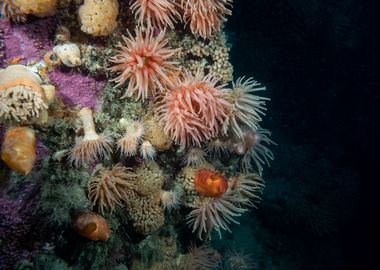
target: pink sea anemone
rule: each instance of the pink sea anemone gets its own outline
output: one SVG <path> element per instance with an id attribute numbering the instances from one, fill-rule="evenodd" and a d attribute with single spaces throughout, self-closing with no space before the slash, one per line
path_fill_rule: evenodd
<path id="1" fill-rule="evenodd" d="M 232 0 L 182 0 L 182 7 L 184 10 L 183 19 L 186 24 L 190 24 L 190 27 L 193 34 L 197 34 L 203 38 L 207 38 L 212 37 L 216 33 L 220 31 L 223 22 L 227 21 L 226 20 L 225 16 L 232 14 L 230 8 L 232 4 Z"/>
<path id="2" fill-rule="evenodd" d="M 146 25 L 148 29 L 157 28 L 164 29 L 167 25 L 174 29 L 174 22 L 176 21 L 176 17 L 180 16 L 176 8 L 175 1 L 171 0 L 135 0 L 131 7 L 132 12 L 134 13 L 138 23 L 141 26 Z"/>
<path id="3" fill-rule="evenodd" d="M 123 98 L 132 95 L 136 95 L 138 99 L 144 100 L 151 96 L 155 96 L 157 89 L 162 93 L 165 89 L 165 85 L 170 83 L 169 73 L 173 73 L 176 69 L 176 62 L 168 60 L 175 54 L 176 50 L 170 49 L 166 47 L 168 41 L 164 38 L 165 32 L 161 31 L 158 36 L 154 36 L 153 31 L 148 29 L 144 34 L 139 27 L 136 31 L 136 37 L 133 37 L 128 31 L 128 37 L 122 36 L 124 43 L 117 44 L 117 54 L 109 59 L 113 66 L 109 68 L 112 72 L 116 72 L 120 75 L 111 81 L 116 81 L 116 88 L 128 81 L 128 86 Z"/>
<path id="4" fill-rule="evenodd" d="M 171 90 L 165 93 L 157 110 L 160 121 L 163 123 L 165 132 L 168 133 L 175 142 L 183 146 L 194 145 L 200 146 L 202 142 L 216 137 L 221 129 L 222 125 L 226 119 L 230 110 L 230 105 L 226 99 L 226 90 L 223 85 L 217 86 L 218 80 L 216 76 L 211 73 L 204 77 L 199 70 L 194 77 L 190 72 L 185 72 L 183 79 L 177 78 L 174 83 Z"/>

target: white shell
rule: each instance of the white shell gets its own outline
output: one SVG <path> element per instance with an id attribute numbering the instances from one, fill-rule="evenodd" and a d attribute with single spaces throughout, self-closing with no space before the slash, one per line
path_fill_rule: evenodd
<path id="1" fill-rule="evenodd" d="M 63 64 L 69 67 L 76 67 L 81 65 L 81 57 L 80 50 L 77 44 L 73 43 L 68 43 L 64 44 L 61 44 L 54 47 L 53 50 L 57 55 L 59 57 Z"/>

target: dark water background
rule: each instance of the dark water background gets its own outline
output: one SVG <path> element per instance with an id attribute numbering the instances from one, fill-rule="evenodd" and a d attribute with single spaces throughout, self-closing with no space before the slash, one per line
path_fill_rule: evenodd
<path id="1" fill-rule="evenodd" d="M 377 79 L 379 75 L 378 61 L 379 51 L 374 26 L 378 18 L 378 9 L 368 1 L 350 0 L 247 0 L 234 2 L 233 15 L 227 23 L 228 37 L 233 46 L 231 54 L 235 78 L 244 75 L 253 76 L 266 85 L 271 98 L 267 117 L 263 125 L 273 132 L 273 138 L 279 145 L 273 149 L 276 157 L 271 168 L 264 173 L 267 185 L 260 208 L 242 223 L 262 238 L 253 240 L 243 237 L 233 240 L 237 246 L 251 246 L 253 251 L 260 251 L 272 259 L 257 258 L 257 262 L 265 269 L 274 268 L 269 266 L 268 260 L 275 260 L 278 269 L 379 269 L 380 252 L 379 233 L 379 182 L 378 168 L 380 163 L 376 163 L 379 120 L 379 99 Z"/>

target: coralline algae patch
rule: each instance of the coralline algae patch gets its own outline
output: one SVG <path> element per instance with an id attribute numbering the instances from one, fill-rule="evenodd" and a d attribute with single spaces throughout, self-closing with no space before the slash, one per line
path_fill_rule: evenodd
<path id="1" fill-rule="evenodd" d="M 91 109 L 95 109 L 98 101 L 98 97 L 104 85 L 104 81 L 98 80 L 92 77 L 87 76 L 74 71 L 65 72 L 58 70 L 54 70 L 48 75 L 52 84 L 56 87 L 56 93 L 62 100 L 65 104 L 69 106 L 73 106 L 90 107 Z"/>
<path id="2" fill-rule="evenodd" d="M 17 63 L 26 64 L 27 62 L 40 60 L 43 52 L 51 50 L 54 47 L 50 37 L 54 32 L 56 25 L 54 18 L 50 17 L 50 18 L 36 20 L 27 24 L 15 24 L 11 23 L 5 19 L 0 19 L 0 27 L 2 30 L 4 48 L 2 49 L 4 53 L 3 61 L 0 61 L 0 64 L 5 65 L 5 63 L 11 63 L 17 60 Z"/>

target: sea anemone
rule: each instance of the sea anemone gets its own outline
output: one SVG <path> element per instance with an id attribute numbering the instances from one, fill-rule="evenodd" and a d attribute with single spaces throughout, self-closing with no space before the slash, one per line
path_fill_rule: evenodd
<path id="1" fill-rule="evenodd" d="M 137 177 L 137 175 L 129 168 L 127 168 L 120 165 L 115 165 L 111 170 L 104 168 L 99 169 L 96 173 L 94 177 L 89 181 L 88 186 L 88 197 L 91 202 L 93 208 L 96 204 L 103 215 L 105 210 L 110 208 L 112 213 L 117 205 L 122 205 L 122 202 L 128 199 L 128 196 L 134 196 L 132 191 L 136 189 L 136 187 L 132 182 L 128 181 Z"/>
<path id="2" fill-rule="evenodd" d="M 183 158 L 183 162 L 182 163 L 187 166 L 198 166 L 206 162 L 205 157 L 205 152 L 202 148 L 198 147 L 193 147 L 189 148 Z"/>
<path id="3" fill-rule="evenodd" d="M 122 36 L 124 44 L 120 43 L 117 46 L 117 54 L 110 58 L 110 62 L 115 65 L 109 68 L 112 72 L 116 72 L 120 75 L 111 81 L 117 82 L 116 87 L 120 86 L 128 80 L 129 82 L 126 92 L 122 98 L 126 97 L 133 94 L 137 95 L 137 99 L 145 100 L 150 96 L 154 97 L 158 89 L 162 93 L 165 89 L 165 85 L 170 84 L 170 80 L 168 74 L 176 70 L 175 62 L 168 60 L 173 56 L 176 51 L 166 47 L 168 41 L 164 37 L 166 32 L 162 31 L 155 37 L 153 31 L 148 29 L 143 35 L 141 29 L 136 29 L 136 37 L 134 37 L 128 32 L 129 37 Z"/>
<path id="4" fill-rule="evenodd" d="M 231 183 L 230 185 L 232 190 L 236 190 L 239 196 L 244 199 L 243 204 L 252 207 L 256 207 L 256 205 L 261 199 L 258 193 L 262 193 L 264 186 L 265 188 L 264 181 L 259 174 L 253 173 L 244 173 L 231 177 Z"/>
<path id="5" fill-rule="evenodd" d="M 197 247 L 192 243 L 188 249 L 188 253 L 185 256 L 184 260 L 180 266 L 180 270 L 192 270 L 196 269 L 209 270 L 215 269 L 219 263 L 221 259 L 221 255 L 217 251 L 213 249 L 203 245 L 199 247 Z"/>
<path id="6" fill-rule="evenodd" d="M 226 270 L 250 270 L 257 269 L 257 265 L 255 263 L 252 258 L 252 254 L 247 254 L 241 251 L 229 250 L 228 250 L 224 256 L 224 262 L 223 264 Z"/>
<path id="7" fill-rule="evenodd" d="M 208 38 L 213 36 L 213 35 L 221 30 L 222 23 L 226 21 L 225 16 L 229 15 L 233 12 L 228 8 L 232 6 L 232 0 L 182 0 L 182 7 L 184 10 L 183 19 L 186 24 L 190 24 L 190 27 L 193 34 L 197 34 L 203 38 Z"/>
<path id="8" fill-rule="evenodd" d="M 40 78 L 26 67 L 22 65 L 12 65 L 0 71 L 0 98 L 1 102 L 0 111 L 0 121 L 13 120 L 19 122 L 27 122 L 40 117 L 43 113 L 47 113 L 47 107 L 46 98 L 41 84 L 42 82 Z"/>
<path id="9" fill-rule="evenodd" d="M 258 123 L 262 120 L 261 115 L 265 115 L 264 111 L 266 110 L 266 101 L 271 99 L 254 95 L 252 94 L 256 92 L 265 90 L 266 88 L 252 78 L 248 78 L 245 82 L 243 77 L 237 79 L 236 83 L 233 83 L 233 87 L 230 93 L 229 100 L 232 105 L 232 109 L 229 117 L 224 126 L 224 131 L 227 132 L 230 128 L 235 135 L 240 138 L 243 137 L 243 131 L 240 125 L 245 125 L 255 130 L 258 128 Z"/>
<path id="10" fill-rule="evenodd" d="M 252 130 L 244 133 L 243 137 L 246 143 L 249 141 L 247 149 L 243 154 L 242 163 L 242 168 L 246 171 L 252 170 L 252 160 L 257 168 L 260 175 L 262 174 L 263 169 L 263 165 L 270 166 L 270 163 L 274 158 L 272 151 L 267 147 L 272 144 L 276 145 L 276 143 L 272 141 L 269 137 L 272 133 L 268 130 L 259 128 L 258 130 L 254 131 Z"/>
<path id="11" fill-rule="evenodd" d="M 214 171 L 207 169 L 199 169 L 195 175 L 194 184 L 196 192 L 202 196 L 211 197 L 217 197 L 223 194 L 227 191 L 228 186 L 228 182 L 226 177 L 222 174 L 220 172 Z"/>
<path id="12" fill-rule="evenodd" d="M 192 231 L 197 233 L 197 237 L 202 240 L 205 235 L 209 240 L 211 237 L 211 232 L 214 230 L 218 232 L 220 239 L 221 237 L 221 229 L 231 232 L 229 225 L 231 223 L 240 224 L 234 219 L 240 216 L 248 210 L 242 207 L 245 201 L 246 200 L 236 195 L 236 191 L 228 191 L 221 196 L 213 198 L 209 201 L 205 202 L 194 209 L 187 215 L 187 223 L 192 229 Z"/>
<path id="13" fill-rule="evenodd" d="M 222 125 L 226 119 L 230 110 L 230 105 L 226 99 L 226 90 L 223 85 L 216 86 L 218 80 L 215 74 L 210 73 L 204 77 L 199 70 L 194 77 L 190 72 L 185 72 L 183 80 L 177 77 L 171 90 L 166 93 L 161 101 L 157 111 L 160 122 L 164 124 L 164 129 L 176 143 L 182 146 L 187 146 L 191 144 L 200 146 L 202 142 L 216 137 L 221 129 Z"/>
<path id="14" fill-rule="evenodd" d="M 144 126 L 142 122 L 138 120 L 134 120 L 136 121 L 126 122 L 125 124 L 126 128 L 124 136 L 120 139 L 119 139 L 117 143 L 117 147 L 120 151 L 122 155 L 131 156 L 135 155 L 137 153 L 137 149 L 138 145 L 141 141 L 144 134 Z"/>
<path id="15" fill-rule="evenodd" d="M 78 143 L 74 146 L 69 156 L 70 161 L 74 166 L 78 167 L 84 163 L 93 163 L 101 159 L 109 157 L 112 152 L 112 140 L 108 137 L 102 135 L 98 135 L 95 130 L 95 126 L 91 109 L 86 107 L 82 109 L 78 114 L 82 122 L 84 131 L 84 138 Z"/>
<path id="16" fill-rule="evenodd" d="M 21 22 L 25 22 L 27 18 L 27 15 L 21 11 L 19 7 L 13 4 L 12 0 L 2 0 L 0 4 L 1 8 L 1 12 L 2 16 L 8 19 L 18 23 Z"/>
<path id="17" fill-rule="evenodd" d="M 207 154 L 218 158 L 224 155 L 228 156 L 229 154 L 228 142 L 226 142 L 219 138 L 215 138 L 217 139 L 212 140 L 207 143 L 205 147 L 205 151 Z"/>
<path id="18" fill-rule="evenodd" d="M 133 13 L 134 13 L 140 27 L 146 23 L 147 29 L 158 28 L 164 29 L 167 26 L 174 28 L 173 22 L 177 21 L 175 17 L 180 16 L 176 9 L 176 5 L 175 1 L 171 0 L 135 0 L 131 7 Z"/>
<path id="19" fill-rule="evenodd" d="M 156 156 L 156 151 L 155 149 L 149 141 L 143 141 L 140 147 L 140 153 L 143 158 L 143 159 L 148 160 L 154 160 Z"/>
<path id="20" fill-rule="evenodd" d="M 169 212 L 174 209 L 176 209 L 179 207 L 180 203 L 180 199 L 178 195 L 173 191 L 161 191 L 161 204 L 164 210 L 169 211 Z"/>

